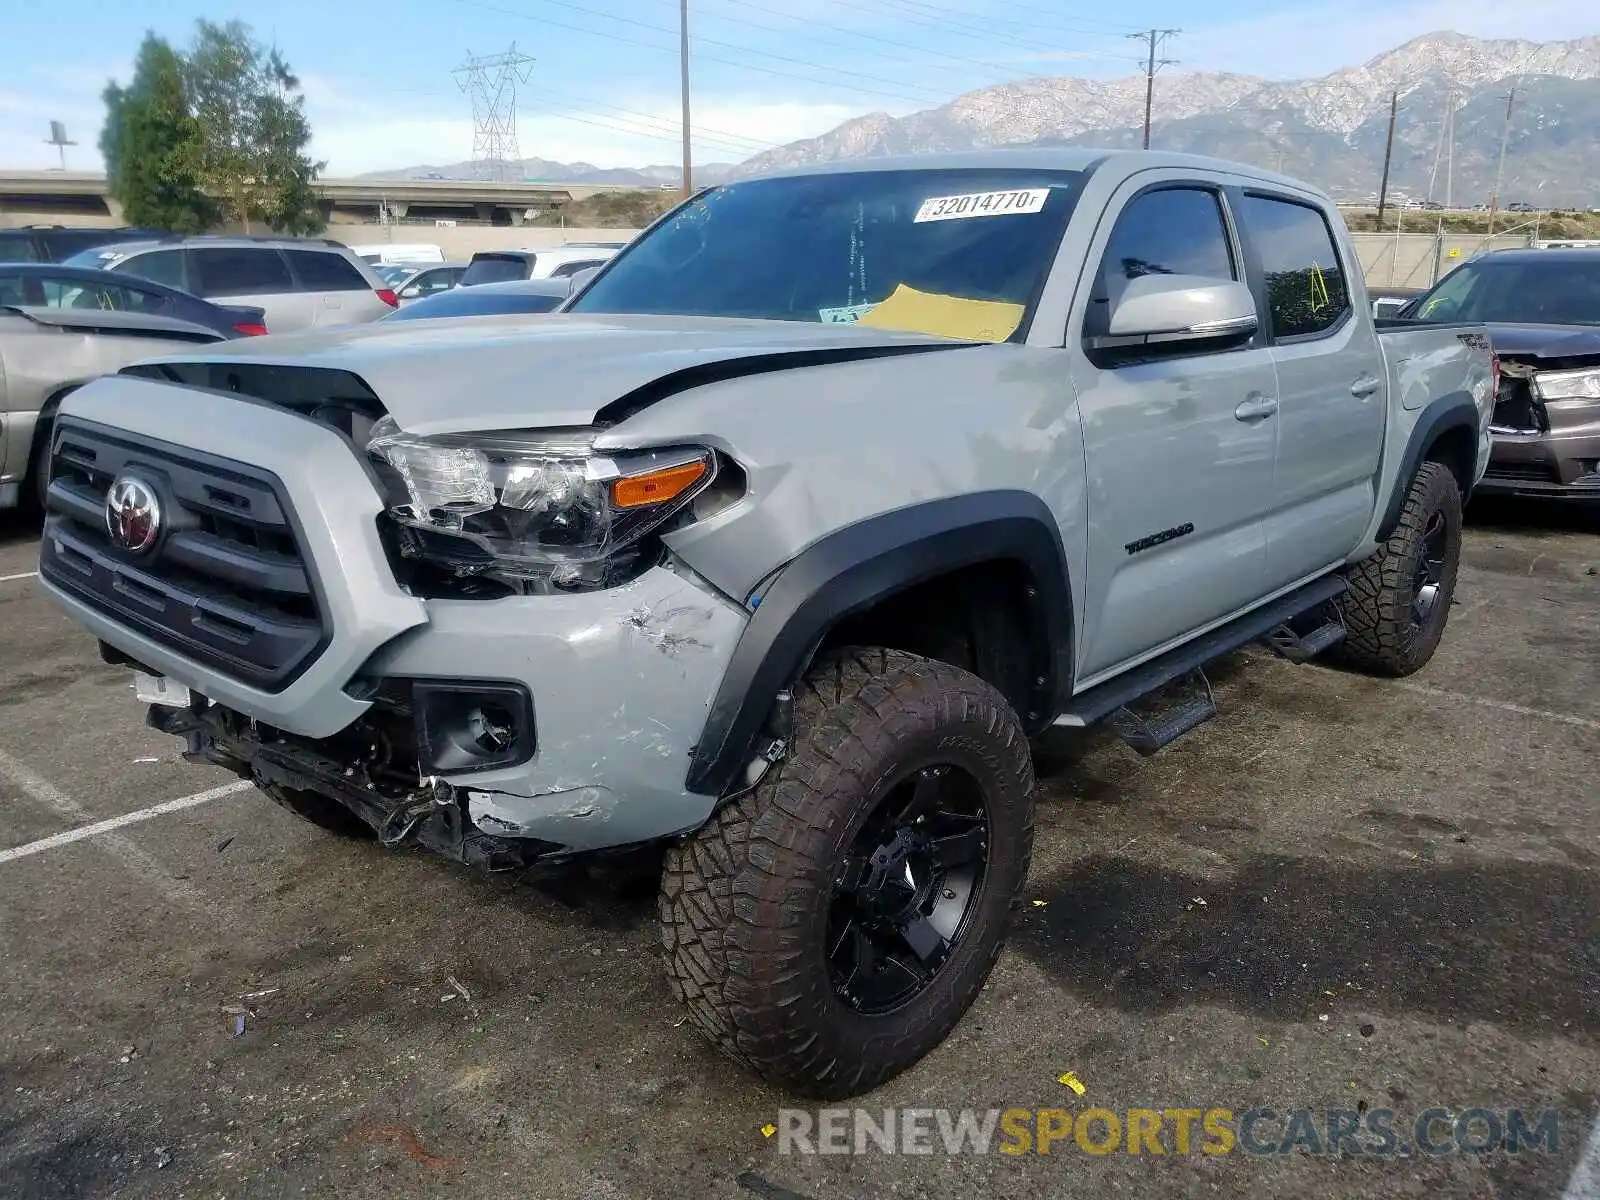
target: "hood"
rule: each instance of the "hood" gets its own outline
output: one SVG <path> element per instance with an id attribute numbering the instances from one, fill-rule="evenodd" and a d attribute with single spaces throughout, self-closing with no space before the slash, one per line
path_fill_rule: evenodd
<path id="1" fill-rule="evenodd" d="M 395 322 L 236 340 L 201 352 L 150 359 L 139 366 L 212 364 L 212 386 L 224 386 L 216 372 L 253 365 L 275 368 L 262 376 L 282 377 L 282 368 L 336 371 L 359 377 L 404 430 L 423 435 L 535 427 L 574 427 L 615 421 L 654 401 L 698 384 L 744 375 L 896 354 L 961 348 L 972 343 L 838 324 L 676 317 L 546 316 L 473 317 L 433 322 Z M 241 379 L 236 389 L 271 401 L 278 398 Z"/>
<path id="2" fill-rule="evenodd" d="M 1488 326 L 1494 351 L 1499 355 L 1532 360 L 1564 360 L 1593 358 L 1600 359 L 1600 327 L 1557 325 L 1510 324 L 1494 323 Z"/>

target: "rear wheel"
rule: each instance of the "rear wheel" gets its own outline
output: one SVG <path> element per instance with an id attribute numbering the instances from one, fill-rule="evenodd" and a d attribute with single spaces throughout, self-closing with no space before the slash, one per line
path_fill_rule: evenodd
<path id="1" fill-rule="evenodd" d="M 1445 465 L 1428 461 L 1421 466 L 1408 491 L 1397 528 L 1381 549 L 1350 571 L 1348 592 L 1341 603 L 1348 634 L 1341 653 L 1349 663 L 1372 673 L 1398 677 L 1411 674 L 1427 663 L 1437 648 L 1447 622 L 1459 566 L 1462 530 L 1462 504 L 1455 478 Z"/>
<path id="2" fill-rule="evenodd" d="M 750 793 L 726 805 L 693 837 L 668 850 L 660 906 L 667 967 L 673 988 L 704 1033 L 730 1057 L 797 1091 L 825 1098 L 857 1095 L 906 1069 L 941 1042 L 976 998 L 1000 950 L 1009 913 L 1025 879 L 1031 846 L 1033 773 L 1027 742 L 1014 712 L 994 688 L 954 666 L 894 650 L 846 651 L 819 664 L 796 692 L 794 752 Z"/>

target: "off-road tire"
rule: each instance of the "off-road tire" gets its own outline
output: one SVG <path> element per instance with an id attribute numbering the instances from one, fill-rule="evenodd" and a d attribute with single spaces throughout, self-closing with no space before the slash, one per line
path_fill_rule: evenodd
<path id="1" fill-rule="evenodd" d="M 673 991 L 708 1038 L 731 1058 L 797 1093 L 827 1099 L 861 1094 L 908 1068 L 942 1041 L 977 997 L 999 953 L 1012 909 L 1025 882 L 1032 841 L 1034 776 L 1028 743 L 1016 715 L 1001 694 L 976 676 L 949 664 L 894 650 L 854 648 L 823 657 L 795 691 L 793 751 L 757 787 L 725 805 L 697 834 L 667 850 L 659 907 L 667 971 Z M 990 826 L 984 872 L 962 935 L 924 990 L 894 1010 L 869 1017 L 844 1004 L 830 980 L 825 946 L 834 878 L 854 837 L 886 786 L 932 754 L 959 765 L 981 787 Z"/>
<path id="2" fill-rule="evenodd" d="M 371 838 L 375 836 L 373 829 L 347 808 L 330 798 L 315 792 L 290 788 L 277 784 L 257 782 L 257 787 L 277 804 L 305 820 L 327 831 L 350 838 Z"/>
<path id="3" fill-rule="evenodd" d="M 1418 670 L 1433 657 L 1447 622 L 1459 566 L 1462 531 L 1462 502 L 1456 479 L 1444 464 L 1424 461 L 1408 489 L 1397 528 L 1380 550 L 1353 568 L 1348 574 L 1349 590 L 1339 603 L 1348 634 L 1338 656 L 1353 667 L 1374 674 L 1400 678 Z M 1436 515 L 1444 519 L 1445 567 L 1429 617 L 1419 625 L 1413 615 L 1415 584 L 1426 531 Z"/>

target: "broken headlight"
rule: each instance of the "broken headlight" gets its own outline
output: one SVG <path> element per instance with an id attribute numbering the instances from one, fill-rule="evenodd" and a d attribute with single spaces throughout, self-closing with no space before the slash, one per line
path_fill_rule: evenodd
<path id="1" fill-rule="evenodd" d="M 704 446 L 619 453 L 597 453 L 592 446 L 596 431 L 510 432 L 423 437 L 404 433 L 389 416 L 373 425 L 366 450 L 391 490 L 386 512 L 399 528 L 398 548 L 403 557 L 427 562 L 462 578 L 483 574 L 536 590 L 579 590 L 610 585 L 620 567 L 637 558 L 641 542 L 713 482 L 716 457 Z"/>
<path id="2" fill-rule="evenodd" d="M 1583 369 L 1555 371 L 1540 371 L 1534 375 L 1534 387 L 1541 401 L 1558 401 L 1562 400 L 1600 402 L 1600 368 L 1587 368 Z"/>

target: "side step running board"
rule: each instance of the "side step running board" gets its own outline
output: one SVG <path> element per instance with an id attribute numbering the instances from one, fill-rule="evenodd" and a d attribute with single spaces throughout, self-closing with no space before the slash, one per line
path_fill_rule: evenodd
<path id="1" fill-rule="evenodd" d="M 1074 696 L 1055 721 L 1056 725 L 1079 726 L 1091 725 L 1169 683 L 1246 644 L 1262 639 L 1276 628 L 1317 609 L 1347 591 L 1347 581 L 1340 575 L 1329 575 L 1305 585 L 1191 641 Z"/>
<path id="2" fill-rule="evenodd" d="M 1298 632 L 1295 626 L 1298 622 L 1287 622 L 1270 632 L 1264 640 L 1265 644 L 1282 657 L 1292 662 L 1303 663 L 1316 657 L 1346 638 L 1346 628 L 1340 620 L 1332 619 L 1317 625 L 1304 634 Z"/>
<path id="3" fill-rule="evenodd" d="M 1152 715 L 1142 715 L 1132 706 L 1124 706 L 1111 715 L 1108 723 L 1126 743 L 1141 755 L 1150 756 L 1216 715 L 1218 711 L 1210 684 L 1203 671 L 1196 668 L 1182 683 L 1183 694 L 1167 707 Z"/>

